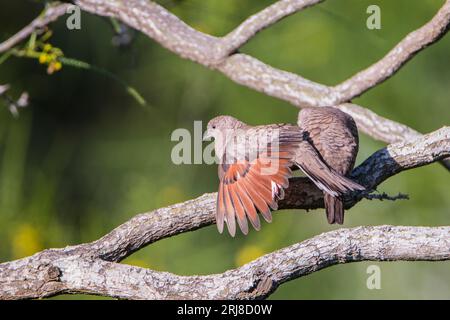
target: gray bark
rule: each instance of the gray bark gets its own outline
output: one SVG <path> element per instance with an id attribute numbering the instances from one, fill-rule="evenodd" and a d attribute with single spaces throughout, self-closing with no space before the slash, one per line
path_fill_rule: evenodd
<path id="1" fill-rule="evenodd" d="M 91 255 L 89 246 L 48 250 L 27 258 L 0 265 L 1 282 L 0 299 L 16 299 L 39 298 L 65 293 L 93 294 L 126 299 L 258 299 L 265 298 L 275 291 L 278 286 L 285 282 L 337 264 L 362 261 L 415 261 L 419 260 L 438 261 L 450 259 L 450 227 L 414 227 L 392 226 L 373 226 L 331 231 L 263 256 L 239 268 L 226 271 L 224 273 L 202 276 L 180 276 L 166 272 L 162 272 L 106 261 Z"/>

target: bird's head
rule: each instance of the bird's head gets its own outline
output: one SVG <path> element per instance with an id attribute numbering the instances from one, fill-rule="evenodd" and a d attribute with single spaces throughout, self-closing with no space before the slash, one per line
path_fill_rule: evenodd
<path id="1" fill-rule="evenodd" d="M 208 122 L 207 129 L 202 140 L 206 140 L 213 137 L 216 141 L 221 135 L 222 137 L 226 136 L 232 132 L 237 129 L 244 129 L 247 125 L 243 122 L 231 116 L 224 115 L 218 116 L 212 119 Z"/>

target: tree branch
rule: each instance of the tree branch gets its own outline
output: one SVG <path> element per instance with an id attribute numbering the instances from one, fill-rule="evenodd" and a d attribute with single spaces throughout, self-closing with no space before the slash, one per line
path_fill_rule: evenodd
<path id="1" fill-rule="evenodd" d="M 379 116 L 371 110 L 362 107 L 355 104 L 346 103 L 338 106 L 339 109 L 347 113 L 352 115 L 352 116 L 358 124 L 358 129 L 364 132 L 373 138 L 377 140 L 389 143 L 396 143 L 416 139 L 422 136 L 422 134 L 415 130 L 407 126 Z"/>
<path id="2" fill-rule="evenodd" d="M 241 267 L 218 274 L 202 276 L 183 276 L 104 261 L 90 256 L 89 246 L 81 247 L 76 251 L 71 248 L 47 250 L 30 257 L 6 263 L 0 265 L 0 299 L 16 299 L 39 298 L 66 293 L 93 294 L 128 299 L 258 299 L 265 298 L 275 291 L 277 287 L 283 283 L 309 274 L 333 265 L 352 262 L 365 261 L 441 261 L 450 259 L 450 227 L 417 227 L 373 226 L 331 231 L 263 256 Z"/>
<path id="3" fill-rule="evenodd" d="M 231 32 L 221 39 L 221 41 L 226 49 L 222 51 L 224 54 L 223 58 L 235 52 L 252 38 L 259 32 L 286 17 L 314 5 L 324 1 L 325 0 L 281 0 L 283 1 L 278 1 L 259 12 L 251 16 Z"/>
<path id="4" fill-rule="evenodd" d="M 351 177 L 369 190 L 373 190 L 380 184 L 392 176 L 406 170 L 429 164 L 440 160 L 450 156 L 450 127 L 444 127 L 436 131 L 408 141 L 391 144 L 384 148 L 376 152 L 352 171 Z M 295 208 L 310 209 L 323 208 L 323 194 L 309 179 L 293 178 L 287 191 L 285 199 L 280 203 L 280 209 L 291 209 Z M 350 208 L 365 197 L 365 192 L 354 194 L 346 199 L 346 208 Z"/>
<path id="5" fill-rule="evenodd" d="M 349 103 L 345 103 L 336 107 L 351 115 L 355 120 L 359 129 L 368 135 L 377 140 L 389 143 L 396 143 L 404 141 L 411 141 L 423 136 L 421 133 L 403 124 L 379 116 L 370 110 L 357 105 Z M 439 162 L 448 170 L 450 170 L 450 158 L 444 158 Z"/>

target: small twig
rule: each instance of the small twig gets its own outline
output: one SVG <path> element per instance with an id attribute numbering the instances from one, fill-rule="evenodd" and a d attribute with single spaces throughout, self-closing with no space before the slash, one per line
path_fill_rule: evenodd
<path id="1" fill-rule="evenodd" d="M 284 0 L 282 1 L 277 1 L 264 9 L 248 18 L 231 32 L 225 36 L 222 40 L 224 48 L 221 54 L 229 55 L 235 52 L 257 34 L 257 33 L 281 20 L 286 17 L 319 3 L 325 0 Z"/>
<path id="2" fill-rule="evenodd" d="M 365 194 L 364 197 L 365 199 L 372 200 L 381 200 L 379 201 L 387 200 L 391 201 L 402 200 L 409 200 L 409 195 L 407 194 L 398 193 L 397 195 L 393 196 L 388 195 L 387 193 L 383 192 L 384 193 L 373 194 L 375 193 L 369 194 Z"/>

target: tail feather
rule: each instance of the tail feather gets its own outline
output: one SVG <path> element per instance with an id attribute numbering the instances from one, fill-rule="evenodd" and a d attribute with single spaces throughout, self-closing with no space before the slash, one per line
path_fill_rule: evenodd
<path id="1" fill-rule="evenodd" d="M 344 208 L 343 201 L 340 199 L 336 197 L 331 196 L 330 194 L 324 193 L 324 200 L 326 213 L 328 222 L 331 224 L 337 223 L 338 224 L 343 224 L 344 220 Z"/>
<path id="2" fill-rule="evenodd" d="M 299 168 L 314 182 L 319 189 L 333 196 L 337 197 L 356 190 L 365 190 L 365 188 L 352 180 L 337 172 L 326 163 L 323 160 L 319 153 L 307 142 L 303 142 L 299 145 L 299 149 L 294 159 L 294 161 Z"/>

